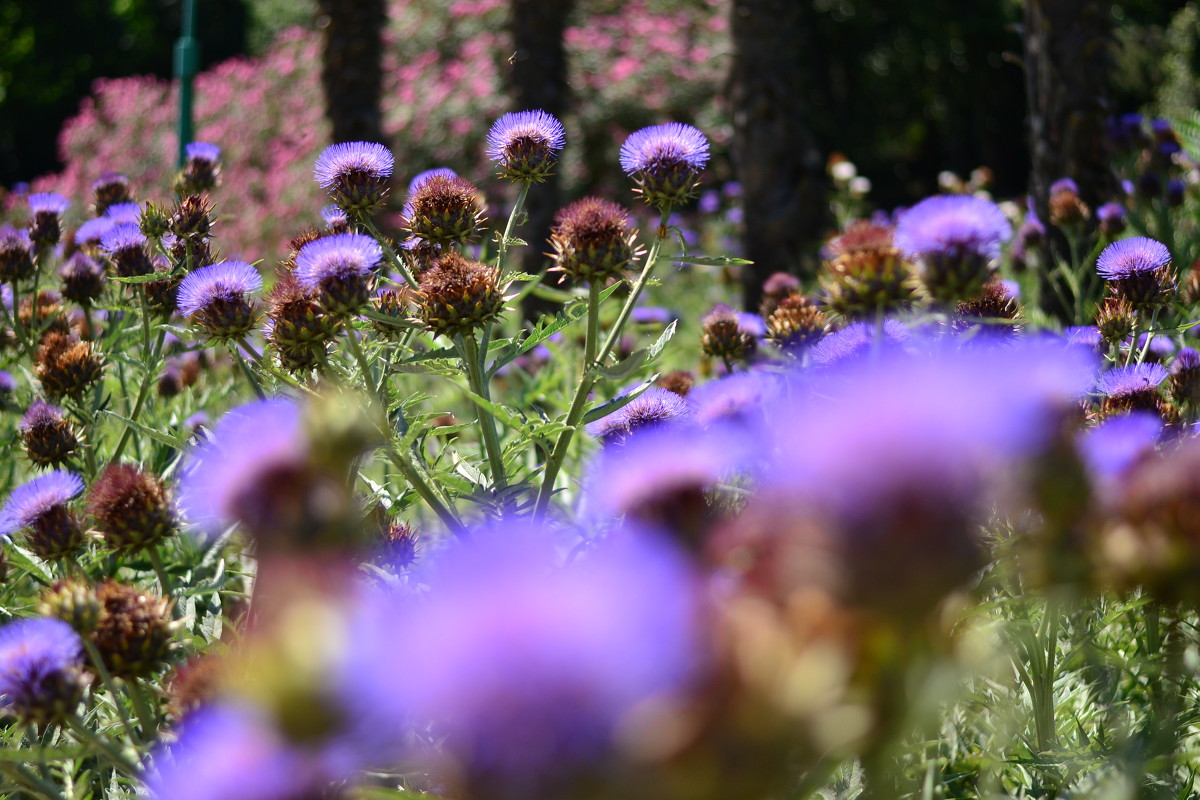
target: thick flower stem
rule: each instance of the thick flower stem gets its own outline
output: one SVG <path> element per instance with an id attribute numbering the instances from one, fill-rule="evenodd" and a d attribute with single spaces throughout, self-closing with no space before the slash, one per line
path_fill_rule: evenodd
<path id="1" fill-rule="evenodd" d="M 147 398 L 151 384 L 157 376 L 162 349 L 165 342 L 166 330 L 160 330 L 157 340 L 151 349 L 150 313 L 148 301 L 144 287 L 141 287 L 142 309 L 142 335 L 144 351 L 149 353 L 149 359 L 144 365 L 145 369 L 142 381 L 129 418 L 136 423 Z M 133 433 L 133 426 L 126 426 L 110 461 L 115 462 L 119 460 Z"/>
<path id="2" fill-rule="evenodd" d="M 101 737 L 94 732 L 77 716 L 69 716 L 67 720 L 67 725 L 80 743 L 98 750 L 103 753 L 110 763 L 128 776 L 137 777 L 140 772 L 140 766 L 115 747 L 112 742 Z"/>
<path id="3" fill-rule="evenodd" d="M 467 534 L 467 530 L 453 512 L 436 494 L 408 457 L 393 443 L 389 443 L 388 450 L 388 457 L 417 493 L 452 532 L 456 537 L 465 538 Z"/>
<path id="4" fill-rule="evenodd" d="M 586 409 L 587 399 L 596 378 L 593 368 L 603 364 L 614 348 L 650 275 L 667 234 L 669 207 L 663 209 L 656 237 L 647 256 L 645 264 L 615 322 L 603 346 L 593 359 L 586 356 L 595 352 L 598 335 L 598 300 L 600 287 L 592 285 L 589 291 L 588 323 L 583 374 L 567 414 L 566 427 L 560 434 L 547 462 L 535 507 L 535 515 L 541 515 L 545 513 L 554 490 L 555 481 L 565 459 L 576 429 L 582 420 Z"/>
<path id="5" fill-rule="evenodd" d="M 499 244 L 497 260 L 497 267 L 502 278 L 505 270 L 510 239 L 515 228 L 516 220 L 523 209 L 531 184 L 530 182 L 524 181 L 520 183 L 520 189 L 516 201 L 507 221 L 503 236 Z"/>
<path id="6" fill-rule="evenodd" d="M 502 448 L 497 431 L 493 414 L 486 408 L 479 406 L 476 410 L 492 475 L 494 489 L 503 490 L 507 485 Z M 471 391 L 490 403 L 490 390 L 480 360 L 480 351 L 473 332 L 462 335 L 462 351 L 464 366 L 466 367 Z"/>

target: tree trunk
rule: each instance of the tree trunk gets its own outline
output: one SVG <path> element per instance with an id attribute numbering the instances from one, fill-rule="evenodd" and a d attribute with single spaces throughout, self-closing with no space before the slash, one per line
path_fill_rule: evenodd
<path id="1" fill-rule="evenodd" d="M 1111 0 L 1025 0 L 1024 43 L 1032 169 L 1029 188 L 1042 222 L 1048 221 L 1047 201 L 1050 183 L 1067 176 L 1078 182 L 1081 198 L 1093 208 L 1115 198 L 1118 186 L 1105 136 L 1106 121 L 1111 112 L 1108 100 L 1112 37 Z"/>
<path id="2" fill-rule="evenodd" d="M 510 0 L 510 28 L 515 52 L 510 61 L 509 87 L 515 111 L 542 110 L 562 120 L 568 105 L 567 62 L 564 37 L 567 20 L 575 0 Z M 520 237 L 529 243 L 522 255 L 522 270 L 535 275 L 544 267 L 549 232 L 555 215 L 562 204 L 561 179 L 557 171 L 543 183 L 532 185 L 524 206 L 529 217 L 520 232 Z M 527 315 L 535 316 L 553 306 L 530 295 L 525 310 Z M 568 141 L 566 147 L 579 146 L 579 143 Z M 554 283 L 553 273 L 546 282 Z"/>
<path id="3" fill-rule="evenodd" d="M 322 79 L 327 117 L 330 121 L 333 142 L 364 141 L 384 143 L 381 113 L 383 32 L 387 22 L 386 0 L 318 0 L 323 24 L 323 54 Z"/>
<path id="4" fill-rule="evenodd" d="M 763 280 L 776 271 L 794 272 L 812 268 L 812 256 L 808 254 L 826 227 L 829 215 L 824 160 L 807 123 L 809 114 L 799 88 L 812 78 L 805 66 L 811 48 L 807 48 L 809 3 L 796 0 L 733 0 L 731 26 L 735 52 L 730 75 L 729 99 L 734 128 L 732 152 L 735 172 L 741 184 L 744 215 L 744 256 L 755 263 L 743 272 L 744 305 L 755 310 L 760 302 Z"/>

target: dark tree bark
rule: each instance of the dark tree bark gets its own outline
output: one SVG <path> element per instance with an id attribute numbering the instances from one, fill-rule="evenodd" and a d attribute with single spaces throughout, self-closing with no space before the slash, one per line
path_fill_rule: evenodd
<path id="1" fill-rule="evenodd" d="M 744 192 L 744 256 L 755 263 L 743 272 L 744 303 L 749 310 L 758 308 L 763 280 L 776 271 L 801 272 L 805 255 L 824 231 L 829 216 L 824 160 L 808 124 L 809 111 L 801 88 L 815 77 L 806 67 L 812 49 L 805 44 L 810 32 L 807 18 L 812 4 L 798 0 L 733 0 L 731 28 L 735 49 L 729 84 L 729 99 L 734 127 L 732 154 L 735 172 Z"/>
<path id="2" fill-rule="evenodd" d="M 382 66 L 383 45 L 382 34 L 387 22 L 386 0 L 318 0 L 323 23 L 323 54 L 322 79 L 326 108 L 326 116 L 330 120 L 333 142 L 362 141 L 385 143 L 382 128 L 381 98 L 383 81 Z"/>
<path id="3" fill-rule="evenodd" d="M 1047 205 L 1049 185 L 1059 178 L 1071 177 L 1079 184 L 1081 198 L 1094 208 L 1114 198 L 1118 187 L 1106 142 L 1105 123 L 1111 112 L 1108 100 L 1113 34 L 1111 0 L 1025 0 L 1024 40 L 1030 145 L 1032 164 L 1029 188 L 1042 222 L 1048 221 Z"/>
<path id="4" fill-rule="evenodd" d="M 510 26 L 515 52 L 510 62 L 509 87 L 516 111 L 541 109 L 561 120 L 568 107 L 567 64 L 564 37 L 567 20 L 575 0 L 510 0 Z M 546 182 L 532 186 L 526 200 L 527 221 L 520 231 L 520 237 L 529 243 L 522 256 L 522 270 L 537 274 L 542 268 L 548 247 L 546 243 L 554 216 L 562 203 L 561 183 L 557 171 Z M 538 300 L 530 296 L 525 312 L 546 310 Z M 567 141 L 567 148 L 575 144 Z"/>

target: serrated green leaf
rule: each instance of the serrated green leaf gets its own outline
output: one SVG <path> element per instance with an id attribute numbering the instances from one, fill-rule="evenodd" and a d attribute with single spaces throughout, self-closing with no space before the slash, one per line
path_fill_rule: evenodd
<path id="1" fill-rule="evenodd" d="M 636 351 L 616 364 L 594 370 L 595 374 L 613 381 L 622 381 L 627 379 L 648 362 L 650 350 L 645 347 Z"/>
<path id="2" fill-rule="evenodd" d="M 174 448 L 181 448 L 186 446 L 186 442 L 176 437 L 172 437 L 158 430 L 154 429 L 109 410 L 104 410 L 103 413 L 116 419 L 138 432 L 148 436 L 158 442 Z"/>
<path id="3" fill-rule="evenodd" d="M 587 424 L 603 418 L 627 405 L 638 397 L 657 380 L 659 374 L 654 374 L 626 394 L 617 397 L 591 410 L 584 415 L 583 423 Z"/>

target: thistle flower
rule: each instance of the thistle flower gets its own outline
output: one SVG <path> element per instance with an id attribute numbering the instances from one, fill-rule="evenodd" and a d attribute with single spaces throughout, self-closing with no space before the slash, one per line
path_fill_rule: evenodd
<path id="1" fill-rule="evenodd" d="M 422 275 L 416 297 L 422 321 L 431 332 L 452 337 L 459 334 L 466 334 L 485 325 L 499 316 L 504 308 L 504 297 L 500 286 L 498 270 L 468 259 L 451 251 L 438 259 L 431 268 Z"/>
<path id="2" fill-rule="evenodd" d="M 153 759 L 154 770 L 145 778 L 151 797 L 161 800 L 299 800 L 321 796 L 324 788 L 314 768 L 311 754 L 293 749 L 260 711 L 247 706 L 224 703 L 198 709 L 184 718 L 178 740 L 169 749 L 160 745 Z"/>
<path id="3" fill-rule="evenodd" d="M 226 261 L 195 270 L 184 278 L 178 289 L 178 308 L 180 313 L 198 323 L 212 339 L 219 341 L 238 340 L 245 336 L 255 324 L 255 309 L 247 295 L 259 291 L 262 286 L 262 278 L 256 269 L 247 263 L 238 261 Z"/>
<path id="4" fill-rule="evenodd" d="M 822 368 L 855 361 L 870 353 L 875 345 L 877 332 L 874 323 L 856 322 L 841 330 L 824 337 L 810 350 L 810 357 L 813 364 Z M 884 319 L 880 347 L 884 351 L 900 352 L 912 337 L 912 332 L 900 321 L 893 319 Z"/>
<path id="5" fill-rule="evenodd" d="M 172 621 L 168 602 L 162 598 L 141 592 L 134 587 L 109 580 L 98 586 L 97 595 L 102 609 L 98 623 L 90 637 L 109 672 L 116 676 L 127 679 L 149 676 L 166 665 L 176 648 L 174 634 L 182 623 Z"/>
<path id="6" fill-rule="evenodd" d="M 1179 351 L 1170 367 L 1170 393 L 1173 400 L 1178 404 L 1190 406 L 1194 414 L 1200 404 L 1200 353 L 1188 346 Z"/>
<path id="7" fill-rule="evenodd" d="M 1080 198 L 1078 185 L 1071 178 L 1065 178 L 1054 182 L 1049 189 L 1049 199 L 1048 203 L 1050 220 L 1052 224 L 1059 226 L 1077 225 L 1087 220 L 1090 216 L 1090 209 Z"/>
<path id="8" fill-rule="evenodd" d="M 139 224 L 143 212 L 141 207 L 138 203 L 130 202 L 126 203 L 119 203 L 111 205 L 104 213 L 104 218 L 108 220 L 113 224 Z"/>
<path id="9" fill-rule="evenodd" d="M 89 680 L 83 669 L 83 645 L 78 635 L 65 623 L 52 619 L 21 619 L 0 627 L 0 708 L 28 724 L 42 725 L 60 721 L 76 710 Z"/>
<path id="10" fill-rule="evenodd" d="M 1020 328 L 1021 318 L 1021 309 L 1016 297 L 1011 293 L 1011 288 L 1001 281 L 993 279 L 987 282 L 978 296 L 970 300 L 962 301 L 956 306 L 952 329 L 960 335 L 970 333 L 990 339 L 1011 339 L 1016 336 Z"/>
<path id="11" fill-rule="evenodd" d="M 0 282 L 13 283 L 30 278 L 34 274 L 33 245 L 28 232 L 8 226 L 0 227 Z"/>
<path id="12" fill-rule="evenodd" d="M 74 240 L 77 247 L 85 248 L 93 255 L 100 249 L 103 237 L 113 226 L 113 221 L 105 217 L 99 217 L 84 222 L 76 230 L 74 234 Z"/>
<path id="13" fill-rule="evenodd" d="M 101 238 L 101 250 L 108 255 L 114 266 L 117 276 L 126 278 L 146 275 L 154 272 L 154 265 L 145 247 L 147 240 L 136 223 L 119 223 L 113 225 Z"/>
<path id="14" fill-rule="evenodd" d="M 190 194 L 180 198 L 171 214 L 168 226 L 169 231 L 177 237 L 187 240 L 194 245 L 199 240 L 207 238 L 211 232 L 213 222 L 211 216 L 214 206 L 206 195 Z"/>
<path id="15" fill-rule="evenodd" d="M 293 371 L 310 368 L 318 362 L 318 356 L 341 327 L 341 319 L 325 311 L 319 300 L 319 292 L 304 288 L 292 274 L 287 274 L 275 284 L 268 298 L 268 321 L 265 338 L 275 348 L 284 367 Z"/>
<path id="16" fill-rule="evenodd" d="M 470 182 L 460 177 L 441 174 L 434 174 L 417 184 L 408 198 L 404 211 L 404 225 L 413 236 L 432 244 L 442 245 L 466 241 L 473 237 L 485 219 L 485 200 L 481 192 Z"/>
<path id="17" fill-rule="evenodd" d="M 150 548 L 174 533 L 177 523 L 173 506 L 162 479 L 135 466 L 123 464 L 110 464 L 91 487 L 87 503 L 87 512 L 110 547 L 120 552 L 135 552 Z"/>
<path id="18" fill-rule="evenodd" d="M 778 347 L 788 352 L 797 352 L 814 344 L 825 336 L 829 323 L 827 316 L 817 304 L 800 294 L 796 294 L 783 299 L 766 319 L 766 338 Z"/>
<path id="19" fill-rule="evenodd" d="M 683 203 L 692 197 L 701 173 L 709 159 L 709 144 L 704 134 L 692 126 L 680 123 L 669 123 L 641 129 L 630 135 L 621 147 L 620 162 L 625 173 L 633 178 L 638 187 L 635 192 L 640 194 L 645 202 L 661 211 Z"/>
<path id="20" fill-rule="evenodd" d="M 103 373 L 103 360 L 95 351 L 93 342 L 81 341 L 77 336 L 52 329 L 44 336 L 35 356 L 35 373 L 46 396 L 53 400 L 67 396 L 78 399 L 100 380 Z"/>
<path id="21" fill-rule="evenodd" d="M 210 191 L 218 185 L 220 170 L 220 148 L 215 144 L 204 142 L 191 142 L 185 146 L 185 164 L 176 182 L 176 192 L 181 195 L 202 194 Z"/>
<path id="22" fill-rule="evenodd" d="M 347 316 L 356 312 L 369 300 L 372 271 L 382 260 L 382 249 L 372 237 L 359 234 L 339 234 L 320 238 L 303 246 L 297 254 L 295 276 L 302 287 L 319 293 L 321 304 L 331 314 Z"/>
<path id="23" fill-rule="evenodd" d="M 63 284 L 62 293 L 65 298 L 86 308 L 103 294 L 105 280 L 103 267 L 93 258 L 81 250 L 74 253 L 60 268 L 58 274 Z"/>
<path id="24" fill-rule="evenodd" d="M 896 228 L 896 246 L 918 263 L 921 283 L 933 299 L 947 303 L 969 298 L 978 293 L 989 276 L 992 262 L 1000 256 L 1001 243 L 1011 238 L 1011 225 L 1000 208 L 990 201 L 972 196 L 956 195 L 928 197 L 903 214 Z"/>
<path id="25" fill-rule="evenodd" d="M 487 136 L 487 157 L 498 165 L 500 178 L 528 184 L 544 182 L 552 172 L 557 161 L 558 153 L 565 145 L 565 131 L 560 121 L 552 115 L 540 110 L 506 113 L 493 124 Z"/>
<path id="26" fill-rule="evenodd" d="M 390 179 L 394 168 L 394 156 L 384 145 L 370 142 L 349 142 L 334 144 L 324 150 L 315 163 L 314 175 L 318 183 L 329 192 L 335 203 L 350 215 L 366 216 L 382 206 L 388 195 Z"/>
<path id="27" fill-rule="evenodd" d="M 822 285 L 828 297 L 827 305 L 833 310 L 849 319 L 872 317 L 882 312 L 904 309 L 911 305 L 915 297 L 916 285 L 911 264 L 894 244 L 894 231 L 890 227 L 866 221 L 855 221 L 849 225 L 844 233 L 831 241 L 828 246 L 831 258 L 823 263 Z"/>
<path id="28" fill-rule="evenodd" d="M 760 309 L 761 316 L 765 319 L 769 318 L 782 301 L 787 298 L 801 293 L 801 282 L 796 276 L 783 272 L 775 272 L 765 280 L 762 287 L 762 299 Z"/>
<path id="29" fill-rule="evenodd" d="M 1174 284 L 1171 268 L 1171 254 L 1164 244 L 1146 237 L 1132 237 L 1114 242 L 1106 247 L 1098 257 L 1096 267 L 1101 277 L 1108 281 L 1111 288 L 1117 295 L 1125 298 L 1136 310 L 1151 309 L 1161 306 L 1168 300 Z"/>
<path id="30" fill-rule="evenodd" d="M 1168 378 L 1168 371 L 1161 365 L 1152 363 L 1142 363 L 1114 368 L 1104 373 L 1097 379 L 1096 388 L 1102 396 L 1101 411 L 1106 417 L 1136 411 L 1148 411 L 1162 413 L 1162 398 L 1159 391 L 1159 385 Z"/>
<path id="31" fill-rule="evenodd" d="M 453 169 L 445 167 L 438 167 L 420 172 L 411 179 L 407 187 L 406 196 L 411 196 L 418 188 L 422 184 L 430 178 L 437 176 L 452 178 L 458 177 L 458 174 Z"/>
<path id="32" fill-rule="evenodd" d="M 1115 202 L 1109 202 L 1100 206 L 1097 211 L 1097 218 L 1099 222 L 1099 230 L 1103 236 L 1110 238 L 1120 235 L 1125 230 L 1127 213 L 1124 206 Z"/>
<path id="33" fill-rule="evenodd" d="M 705 429 L 730 428 L 752 438 L 763 431 L 766 421 L 764 408 L 767 398 L 773 395 L 773 385 L 764 375 L 752 372 L 730 375 L 701 384 L 688 393 L 687 399 L 691 420 Z"/>
<path id="34" fill-rule="evenodd" d="M 8 535 L 28 528 L 27 541 L 31 550 L 44 560 L 53 561 L 77 555 L 84 542 L 83 532 L 75 515 L 67 508 L 67 504 L 83 491 L 83 479 L 72 473 L 60 470 L 36 477 L 14 490 L 0 512 L 0 534 Z"/>
<path id="35" fill-rule="evenodd" d="M 133 202 L 129 181 L 127 177 L 119 173 L 111 171 L 105 171 L 91 185 L 91 190 L 93 197 L 92 212 L 98 216 L 104 214 L 110 206 L 121 203 Z"/>
<path id="36" fill-rule="evenodd" d="M 623 277 L 632 264 L 642 253 L 636 242 L 637 232 L 628 213 L 617 204 L 597 198 L 587 197 L 573 203 L 558 212 L 550 237 L 550 243 L 553 249 L 554 268 L 576 281 L 602 285 L 607 281 Z"/>
<path id="37" fill-rule="evenodd" d="M 51 247 L 59 242 L 62 232 L 62 218 L 70 204 L 66 198 L 56 193 L 36 193 L 28 196 L 27 200 L 32 218 L 29 229 L 29 237 L 36 247 Z"/>
<path id="38" fill-rule="evenodd" d="M 78 449 L 79 441 L 62 409 L 40 400 L 35 400 L 23 416 L 19 428 L 19 435 L 30 461 L 37 466 L 49 466 L 64 465 L 67 461 Z"/>
<path id="39" fill-rule="evenodd" d="M 668 425 L 685 420 L 690 416 L 690 408 L 684 398 L 670 391 L 652 385 L 630 402 L 607 416 L 588 425 L 587 431 L 602 441 L 606 446 L 623 443 L 636 431 Z"/>
<path id="40" fill-rule="evenodd" d="M 635 710 L 654 700 L 666 700 L 689 687 L 704 668 L 698 625 L 697 588 L 686 560 L 666 543 L 633 530 L 599 543 L 567 567 L 555 567 L 553 540 L 534 523 L 523 519 L 477 531 L 470 546 L 450 547 L 422 579 L 431 586 L 427 602 L 415 603 L 402 594 L 379 591 L 363 600 L 346 634 L 355 643 L 340 680 L 348 717 L 367 720 L 367 730 L 382 729 L 401 716 L 429 722 L 443 739 L 450 773 L 466 784 L 458 794 L 509 797 L 564 796 L 564 781 L 610 756 L 619 732 L 629 732 Z M 405 680 L 395 681 L 394 667 L 406 641 L 423 644 L 404 658 Z"/>
<path id="41" fill-rule="evenodd" d="M 334 234 L 351 233 L 352 231 L 349 218 L 345 211 L 336 205 L 328 205 L 321 208 L 321 215 L 328 232 Z"/>
<path id="42" fill-rule="evenodd" d="M 718 304 L 702 319 L 701 350 L 706 355 L 723 359 L 730 362 L 743 360 L 752 355 L 756 348 L 755 337 L 741 326 L 738 315 L 730 308 L 723 304 Z"/>

